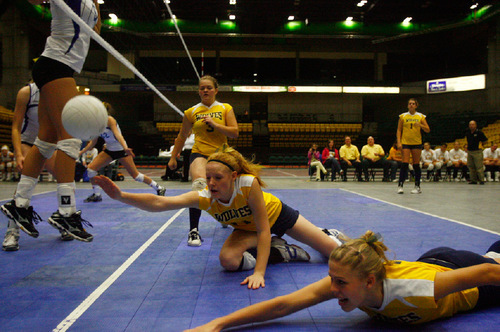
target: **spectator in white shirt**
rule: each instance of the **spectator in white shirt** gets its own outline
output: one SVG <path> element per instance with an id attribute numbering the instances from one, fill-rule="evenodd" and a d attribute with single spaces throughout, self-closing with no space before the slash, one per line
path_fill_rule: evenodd
<path id="1" fill-rule="evenodd" d="M 499 181 L 500 173 L 500 150 L 497 149 L 497 145 L 495 142 L 491 142 L 491 146 L 483 151 L 483 156 L 484 160 L 483 161 L 486 169 L 487 181 L 491 182 L 496 180 Z M 495 175 L 496 172 L 496 177 Z"/>
<path id="2" fill-rule="evenodd" d="M 425 142 L 424 144 L 424 148 L 421 153 L 421 156 L 420 165 L 422 169 L 427 169 L 427 181 L 429 181 L 434 169 L 436 168 L 436 164 L 437 162 L 435 158 L 434 151 L 430 148 L 430 144 L 429 142 Z"/>
<path id="3" fill-rule="evenodd" d="M 465 177 L 467 164 L 466 159 L 467 159 L 466 155 L 464 151 L 460 149 L 460 145 L 459 141 L 454 143 L 454 147 L 453 149 L 449 151 L 449 156 L 453 166 L 453 177 L 454 181 L 459 181 L 461 180 L 457 178 L 458 172 L 460 168 L 462 171 L 462 177 Z"/>
<path id="4" fill-rule="evenodd" d="M 438 180 L 442 178 L 441 176 L 441 172 L 444 167 L 446 174 L 450 174 L 448 172 L 452 165 L 452 162 L 450 161 L 449 154 L 447 150 L 447 144 L 443 142 L 440 147 L 434 150 L 434 151 L 436 162 L 437 175 L 436 180 Z"/>

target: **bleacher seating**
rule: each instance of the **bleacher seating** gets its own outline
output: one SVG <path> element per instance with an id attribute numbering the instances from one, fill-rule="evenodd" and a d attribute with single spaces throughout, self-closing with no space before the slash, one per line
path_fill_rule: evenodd
<path id="1" fill-rule="evenodd" d="M 488 143 L 482 148 L 486 148 L 490 146 L 490 142 L 495 141 L 493 142 L 500 143 L 500 120 L 495 121 L 497 122 L 492 123 L 481 129 L 488 139 Z M 461 147 L 463 148 L 464 144 L 468 143 L 466 139 L 467 138 L 463 137 L 455 140 L 455 141 L 459 142 Z M 448 150 L 453 149 L 454 144 L 454 140 L 453 142 L 447 142 Z"/>
<path id="2" fill-rule="evenodd" d="M 271 148 L 302 148 L 307 149 L 313 144 L 324 144 L 327 140 L 332 139 L 339 143 L 343 141 L 345 135 L 350 135 L 354 142 L 361 131 L 362 127 L 361 123 L 349 124 L 315 123 L 270 123 L 268 124 Z"/>
<path id="3" fill-rule="evenodd" d="M 13 111 L 12 111 L 0 106 L 0 146 L 7 145 L 12 148 L 11 139 L 11 132 L 13 116 Z"/>

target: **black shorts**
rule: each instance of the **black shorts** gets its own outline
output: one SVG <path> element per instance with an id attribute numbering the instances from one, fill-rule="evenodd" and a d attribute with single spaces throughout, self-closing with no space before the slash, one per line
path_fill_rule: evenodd
<path id="1" fill-rule="evenodd" d="M 282 237 L 288 229 L 290 229 L 294 226 L 297 221 L 300 214 L 298 211 L 290 207 L 284 203 L 282 203 L 282 209 L 275 223 L 271 229 L 271 233 L 276 235 Z"/>
<path id="2" fill-rule="evenodd" d="M 104 149 L 103 152 L 104 152 L 110 156 L 113 160 L 115 160 L 128 156 L 125 152 L 124 150 L 116 151 L 110 151 L 106 149 Z"/>
<path id="3" fill-rule="evenodd" d="M 198 153 L 191 153 L 190 156 L 190 163 L 191 165 L 193 161 L 197 158 L 202 158 L 206 159 L 209 157 Z"/>
<path id="4" fill-rule="evenodd" d="M 409 149 L 411 150 L 418 149 L 422 150 L 423 149 L 423 145 L 422 144 L 410 145 L 403 144 L 402 147 L 404 149 Z"/>
<path id="5" fill-rule="evenodd" d="M 69 77 L 73 77 L 74 73 L 74 70 L 65 64 L 47 57 L 41 56 L 36 62 L 33 67 L 32 74 L 33 79 L 40 91 L 44 85 L 48 83 L 57 79 Z"/>
<path id="6" fill-rule="evenodd" d="M 458 250 L 446 247 L 437 247 L 439 248 L 432 249 L 422 255 L 417 261 L 441 266 L 453 269 L 468 267 L 485 263 L 498 264 L 494 259 L 488 258 L 470 251 Z M 475 307 L 487 307 L 497 305 L 500 297 L 500 286 L 478 286 L 479 294 L 478 301 Z"/>
<path id="7" fill-rule="evenodd" d="M 34 144 L 33 143 L 29 143 L 24 141 L 21 141 L 22 144 L 32 147 Z"/>

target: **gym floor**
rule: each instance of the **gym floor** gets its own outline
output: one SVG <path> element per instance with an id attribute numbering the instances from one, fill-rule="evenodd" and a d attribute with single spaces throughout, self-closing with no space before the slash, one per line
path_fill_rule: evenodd
<path id="1" fill-rule="evenodd" d="M 0 282 L 0 331 L 179 331 L 196 326 L 250 304 L 288 293 L 326 276 L 328 268 L 326 259 L 309 247 L 299 244 L 312 255 L 309 263 L 287 263 L 268 266 L 265 289 L 251 290 L 239 285 L 249 272 L 226 272 L 219 266 L 218 253 L 231 230 L 223 228 L 206 213 L 202 214 L 200 229 L 204 242 L 200 248 L 189 248 L 186 242 L 189 225 L 187 209 L 152 214 L 109 199 L 105 194 L 101 203 L 79 203 L 91 193 L 90 183 L 77 183 L 76 197 L 84 219 L 90 220 L 94 227 L 87 230 L 94 235 L 94 241 L 90 243 L 60 241 L 57 231 L 45 222 L 36 225 L 41 235 L 36 239 L 21 233 L 19 252 L 0 252 L 1 275 Z M 421 195 L 411 195 L 412 183 L 406 183 L 404 195 L 396 195 L 397 184 L 380 182 L 310 182 L 306 169 L 263 169 L 263 178 L 269 186 L 266 190 L 274 194 L 318 226 L 337 229 L 354 238 L 370 229 L 381 233 L 390 250 L 388 257 L 413 261 L 424 251 L 439 246 L 447 246 L 484 253 L 489 245 L 500 238 L 497 206 L 500 189 L 500 183 L 487 183 L 483 186 L 451 182 L 423 183 Z M 362 330 L 401 330 L 400 326 L 377 323 L 358 310 L 345 314 L 334 299 L 281 319 L 236 329 L 240 331 L 313 331 Z M 453 318 L 426 324 L 424 329 L 432 331 L 455 329 L 493 331 L 500 327 L 500 307 L 457 315 Z M 31 202 L 44 221 L 56 210 L 55 183 L 40 182 Z M 167 188 L 167 195 L 177 195 L 190 189 L 190 183 L 159 180 L 164 171 L 160 169 L 141 169 Z M 153 192 L 151 188 L 126 176 L 125 182 L 116 182 L 122 189 L 137 192 Z M 11 199 L 17 183 L 2 182 L 0 186 L 1 204 Z M 7 219 L 1 214 L 1 223 L 5 228 Z"/>

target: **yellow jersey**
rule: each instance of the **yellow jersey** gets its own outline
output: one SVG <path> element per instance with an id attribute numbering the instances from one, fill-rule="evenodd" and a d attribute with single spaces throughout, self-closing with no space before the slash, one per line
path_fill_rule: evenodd
<path id="1" fill-rule="evenodd" d="M 355 160 L 359 158 L 360 156 L 359 150 L 358 150 L 357 146 L 351 144 L 348 148 L 347 145 L 345 145 L 341 146 L 339 153 L 340 154 L 340 158 L 345 158 L 348 160 Z"/>
<path id="2" fill-rule="evenodd" d="M 253 175 L 242 174 L 238 176 L 235 181 L 233 194 L 230 200 L 227 204 L 212 198 L 207 186 L 204 190 L 199 191 L 199 209 L 206 211 L 222 224 L 230 225 L 236 229 L 240 229 L 248 231 L 256 231 L 255 224 L 252 211 L 248 205 L 248 199 L 252 184 L 255 178 Z M 270 193 L 262 192 L 269 221 L 269 226 L 272 227 L 280 214 L 282 209 L 282 202 L 276 197 Z"/>
<path id="3" fill-rule="evenodd" d="M 213 153 L 226 142 L 227 144 L 227 137 L 207 124 L 203 122 L 204 116 L 209 115 L 217 124 L 226 125 L 226 114 L 233 109 L 230 104 L 215 101 L 210 107 L 208 107 L 202 103 L 200 103 L 190 108 L 184 112 L 187 119 L 193 124 L 192 131 L 195 135 L 195 143 L 192 149 L 192 153 L 198 153 L 207 156 Z"/>
<path id="4" fill-rule="evenodd" d="M 418 262 L 393 261 L 393 264 L 386 264 L 386 278 L 383 283 L 384 297 L 381 308 L 361 307 L 359 308 L 372 317 L 380 320 L 411 324 L 427 322 L 433 320 L 446 317 L 450 317 L 456 313 L 473 309 L 477 303 L 479 295 L 478 287 L 450 294 L 437 301 L 434 298 L 434 282 L 436 273 L 451 270 L 448 268 L 428 263 Z"/>
<path id="5" fill-rule="evenodd" d="M 399 118 L 403 120 L 403 126 L 402 131 L 401 144 L 408 145 L 418 145 L 422 144 L 421 127 L 413 125 L 416 123 L 420 123 L 426 116 L 421 113 L 417 112 L 412 115 L 409 111 L 404 113 L 400 114 Z"/>
<path id="6" fill-rule="evenodd" d="M 364 157 L 372 159 L 375 161 L 381 160 L 379 159 L 383 158 L 379 155 L 386 155 L 381 145 L 377 144 L 375 144 L 372 146 L 368 145 L 363 146 L 361 151 L 361 155 Z M 375 154 L 375 153 L 379 154 L 376 157 Z"/>

